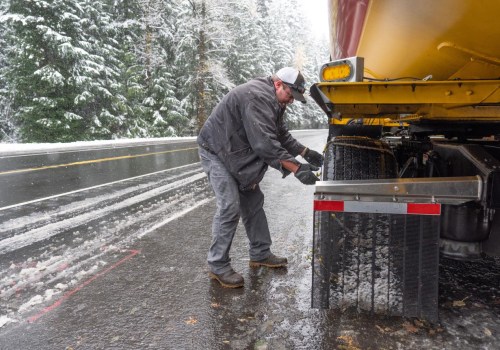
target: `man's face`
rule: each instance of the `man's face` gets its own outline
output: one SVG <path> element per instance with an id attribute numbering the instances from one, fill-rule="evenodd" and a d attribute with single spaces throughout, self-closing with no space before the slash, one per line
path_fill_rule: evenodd
<path id="1" fill-rule="evenodd" d="M 277 81 L 276 83 L 275 81 L 276 95 L 277 99 L 279 103 L 285 105 L 290 104 L 294 102 L 294 98 L 291 91 L 291 88 L 285 84 L 281 81 Z"/>

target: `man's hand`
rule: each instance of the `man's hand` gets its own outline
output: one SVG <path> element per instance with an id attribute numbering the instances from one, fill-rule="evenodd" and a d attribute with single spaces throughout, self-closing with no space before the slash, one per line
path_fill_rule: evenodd
<path id="1" fill-rule="evenodd" d="M 295 173 L 295 177 L 304 184 L 309 185 L 313 185 L 317 181 L 319 181 L 319 178 L 312 172 L 319 170 L 319 168 L 313 165 L 309 164 L 301 164 L 298 169 Z"/>
<path id="2" fill-rule="evenodd" d="M 282 177 L 283 179 L 287 177 L 291 172 L 291 171 L 284 168 L 282 168 Z"/>
<path id="3" fill-rule="evenodd" d="M 321 154 L 315 151 L 308 148 L 306 148 L 304 152 L 303 158 L 309 163 L 315 166 L 320 167 L 322 166 L 324 158 Z"/>

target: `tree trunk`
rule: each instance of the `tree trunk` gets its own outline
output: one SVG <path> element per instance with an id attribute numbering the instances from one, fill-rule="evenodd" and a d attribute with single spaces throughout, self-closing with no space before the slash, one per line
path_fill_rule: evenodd
<path id="1" fill-rule="evenodd" d="M 199 33 L 199 39 L 197 51 L 198 55 L 198 64 L 196 78 L 196 110 L 197 130 L 198 134 L 207 119 L 206 102 L 205 85 L 207 73 L 207 44 L 204 29 L 206 22 L 206 12 L 205 1 L 203 0 L 201 10 L 201 27 Z"/>

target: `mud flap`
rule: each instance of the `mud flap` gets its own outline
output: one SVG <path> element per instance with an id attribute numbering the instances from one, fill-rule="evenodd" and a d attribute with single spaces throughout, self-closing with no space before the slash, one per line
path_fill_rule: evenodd
<path id="1" fill-rule="evenodd" d="M 393 214 L 314 211 L 314 219 L 312 293 L 312 308 L 330 308 L 344 310 L 350 308 L 374 313 L 408 317 L 416 317 L 432 322 L 438 321 L 439 226 L 439 216 Z"/>

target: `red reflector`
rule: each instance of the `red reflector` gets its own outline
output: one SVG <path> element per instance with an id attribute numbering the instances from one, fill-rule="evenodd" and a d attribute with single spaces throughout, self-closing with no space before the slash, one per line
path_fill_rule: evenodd
<path id="1" fill-rule="evenodd" d="M 440 215 L 441 213 L 441 204 L 435 204 L 413 203 L 408 203 L 407 208 L 407 213 L 410 214 L 431 215 Z"/>
<path id="2" fill-rule="evenodd" d="M 344 211 L 344 201 L 314 201 L 314 210 L 317 211 L 340 211 L 340 212 Z"/>

